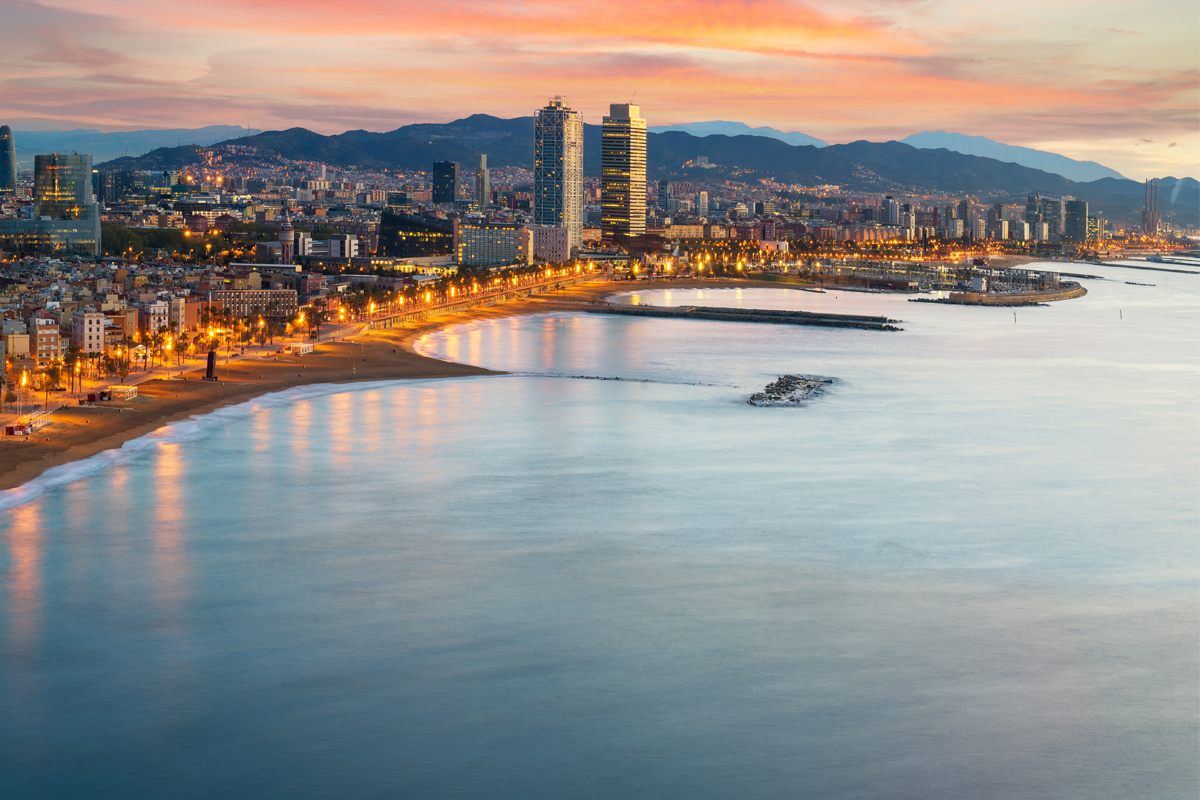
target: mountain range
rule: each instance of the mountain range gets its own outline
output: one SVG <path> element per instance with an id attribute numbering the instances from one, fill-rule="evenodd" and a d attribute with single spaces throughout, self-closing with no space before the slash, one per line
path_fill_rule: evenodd
<path id="1" fill-rule="evenodd" d="M 1081 183 L 1055 173 L 1007 161 L 937 149 L 923 149 L 901 142 L 859 142 L 821 147 L 793 144 L 760 135 L 710 135 L 699 137 L 679 130 L 647 134 L 648 173 L 651 177 L 712 182 L 728 178 L 749 182 L 761 177 L 806 185 L 836 184 L 852 190 L 906 193 L 935 192 L 975 196 L 983 200 L 1014 202 L 1035 191 L 1051 194 L 1068 194 L 1091 201 L 1093 209 L 1110 219 L 1136 224 L 1140 217 L 1143 184 L 1112 176 Z M 256 146 L 260 153 L 345 167 L 403 170 L 428 170 L 433 161 L 452 160 L 472 169 L 477 153 L 487 153 L 491 167 L 532 167 L 533 117 L 505 119 L 479 114 L 444 124 L 421 123 L 382 133 L 358 130 L 328 137 L 299 127 L 238 138 L 230 143 Z M 1174 213 L 1178 224 L 1200 226 L 1200 183 L 1193 179 L 1163 178 L 1159 185 L 1163 216 Z M 120 158 L 109 166 L 149 169 L 175 167 L 200 160 L 196 147 L 155 150 L 139 158 Z M 584 174 L 600 174 L 600 126 L 584 125 Z M 684 166 L 704 156 L 717 168 L 707 170 Z"/>
<path id="2" fill-rule="evenodd" d="M 1058 154 L 1022 147 L 1003 144 L 984 137 L 942 131 L 932 132 L 927 131 L 906 137 L 900 141 L 922 149 L 944 149 L 963 154 L 981 156 L 1058 174 L 1077 182 L 1087 182 L 1106 178 L 1125 179 L 1121 174 L 1096 162 L 1075 160 Z"/>
<path id="3" fill-rule="evenodd" d="M 32 170 L 33 162 L 32 155 L 56 152 L 92 153 L 94 164 L 131 154 L 137 156 L 159 148 L 186 145 L 206 146 L 244 136 L 262 133 L 257 129 L 249 129 L 236 126 L 217 125 L 194 129 L 145 130 L 107 133 L 92 129 L 25 131 L 14 131 L 19 167 Z"/>
<path id="4" fill-rule="evenodd" d="M 818 138 L 799 132 L 786 132 L 768 127 L 752 127 L 742 122 L 720 121 L 708 121 L 669 126 L 658 126 L 647 129 L 652 133 L 663 133 L 677 131 L 687 133 L 699 137 L 714 135 L 734 136 L 739 135 L 753 135 L 776 139 L 794 145 L 811 145 L 817 147 L 826 147 L 828 143 Z"/>

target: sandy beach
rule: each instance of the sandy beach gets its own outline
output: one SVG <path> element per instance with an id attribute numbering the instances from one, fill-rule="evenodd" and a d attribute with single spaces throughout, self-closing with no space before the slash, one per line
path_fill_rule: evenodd
<path id="1" fill-rule="evenodd" d="M 441 315 L 402 327 L 375 331 L 343 341 L 321 343 L 314 353 L 301 357 L 282 355 L 236 359 L 218 366 L 219 382 L 203 382 L 201 367 L 166 380 L 151 380 L 138 384 L 138 396 L 130 401 L 117 401 L 94 407 L 67 406 L 54 412 L 53 422 L 26 440 L 0 436 L 0 490 L 11 489 L 28 482 L 50 468 L 89 457 L 149 433 L 170 423 L 252 399 L 259 395 L 307 384 L 386 380 L 429 379 L 497 374 L 491 370 L 424 357 L 414 350 L 414 343 L 422 336 L 445 327 L 485 319 L 574 310 L 614 294 L 637 289 L 735 286 L 781 288 L 787 284 L 750 280 L 710 279 L 643 282 L 590 282 L 555 292 L 492 306 Z"/>

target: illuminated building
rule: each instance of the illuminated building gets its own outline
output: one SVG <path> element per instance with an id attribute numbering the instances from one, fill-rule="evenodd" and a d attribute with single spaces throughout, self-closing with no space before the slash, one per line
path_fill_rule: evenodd
<path id="1" fill-rule="evenodd" d="M 604 236 L 609 239 L 618 234 L 637 236 L 645 233 L 646 207 L 646 120 L 640 116 L 640 107 L 632 104 L 611 104 L 609 116 L 603 117 L 602 132 L 602 188 L 601 193 L 602 227 Z"/>
<path id="2" fill-rule="evenodd" d="M 491 202 L 490 173 L 487 164 L 487 154 L 478 154 L 478 163 L 476 177 L 476 197 L 480 210 L 485 210 Z"/>
<path id="3" fill-rule="evenodd" d="M 97 255 L 100 251 L 100 219 L 99 210 L 93 198 L 91 155 L 35 155 L 33 219 L 0 220 L 0 249 L 23 253 Z"/>
<path id="4" fill-rule="evenodd" d="M 1081 200 L 1070 200 L 1065 202 L 1065 220 L 1063 237 L 1065 241 L 1080 243 L 1086 241 L 1088 237 L 1088 202 Z"/>
<path id="5" fill-rule="evenodd" d="M 583 210 L 583 124 L 579 113 L 569 108 L 564 97 L 556 97 L 549 100 L 546 106 L 538 111 L 535 120 L 534 188 L 533 195 L 533 222 L 538 225 L 566 228 L 570 247 L 577 248 L 582 244 Z"/>
<path id="6" fill-rule="evenodd" d="M 280 264 L 291 264 L 295 253 L 295 231 L 289 217 L 285 216 L 284 222 L 280 228 L 278 236 L 281 247 L 280 254 Z"/>
<path id="7" fill-rule="evenodd" d="M 8 125 L 2 125 L 0 129 L 0 193 L 13 192 L 16 188 L 16 162 L 15 141 L 11 130 Z"/>
<path id="8" fill-rule="evenodd" d="M 460 199 L 459 190 L 459 163 L 446 161 L 448 162 L 434 162 L 433 167 L 432 202 L 436 204 L 445 203 L 454 203 Z"/>
<path id="9" fill-rule="evenodd" d="M 395 213 L 384 211 L 381 216 L 377 254 L 382 257 L 399 258 L 413 258 L 452 254 L 454 250 L 453 226 L 446 220 Z"/>
<path id="10" fill-rule="evenodd" d="M 514 223 L 499 223 L 476 217 L 454 222 L 453 227 L 455 261 L 461 266 L 502 266 L 514 264 L 530 264 L 533 260 L 533 235 L 530 230 Z"/>

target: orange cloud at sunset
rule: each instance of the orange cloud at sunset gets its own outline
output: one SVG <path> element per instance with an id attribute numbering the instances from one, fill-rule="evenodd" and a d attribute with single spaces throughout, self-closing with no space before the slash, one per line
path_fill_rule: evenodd
<path id="1" fill-rule="evenodd" d="M 367 0 L 347 3 L 213 0 L 204 4 L 66 0 L 54 3 L 1 3 L 7 23 L 0 32 L 4 64 L 0 116 L 15 127 L 96 127 L 109 130 L 235 124 L 265 128 L 306 127 L 328 134 L 354 128 L 387 130 L 416 121 L 445 121 L 477 112 L 509 117 L 527 114 L 551 94 L 564 94 L 594 122 L 610 102 L 626 100 L 635 92 L 652 125 L 725 118 L 803 132 L 832 141 L 898 138 L 923 130 L 952 130 L 1100 161 L 1132 177 L 1198 174 L 1199 14 L 1194 3 L 1152 2 L 1135 10 L 1114 2 L 1041 4 L 1021 0 L 997 9 L 945 2 L 818 2 L 701 0 L 489 3 L 459 0 L 437 4 Z"/>

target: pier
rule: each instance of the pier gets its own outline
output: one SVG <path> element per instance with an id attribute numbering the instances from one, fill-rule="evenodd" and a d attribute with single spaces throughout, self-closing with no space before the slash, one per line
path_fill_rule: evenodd
<path id="1" fill-rule="evenodd" d="M 894 324 L 901 321 L 885 317 L 781 310 L 694 306 L 667 307 L 603 304 L 584 307 L 587 312 L 632 316 L 797 325 L 807 325 L 889 331 L 902 330 Z"/>

